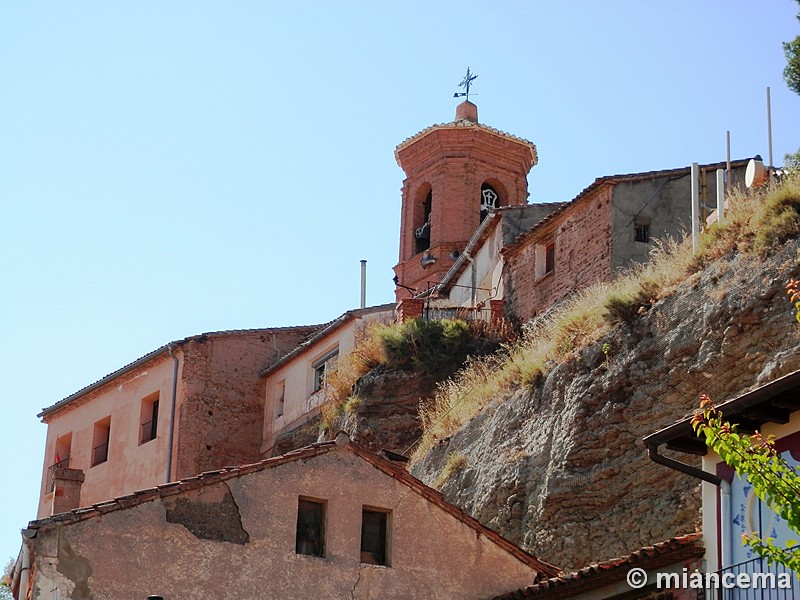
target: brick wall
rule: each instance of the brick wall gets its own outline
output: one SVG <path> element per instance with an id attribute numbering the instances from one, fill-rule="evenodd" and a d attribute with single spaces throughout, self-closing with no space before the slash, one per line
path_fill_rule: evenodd
<path id="1" fill-rule="evenodd" d="M 315 328 L 299 327 L 283 329 L 219 333 L 201 336 L 186 343 L 183 348 L 184 357 L 183 370 L 179 393 L 180 401 L 177 419 L 177 447 L 172 479 L 191 476 L 203 471 L 230 465 L 238 465 L 261 460 L 260 449 L 263 424 L 265 391 L 263 379 L 259 378 L 258 373 L 304 340 Z"/>
<path id="2" fill-rule="evenodd" d="M 609 280 L 611 276 L 611 259 L 609 249 L 611 234 L 611 197 L 613 186 L 604 184 L 541 227 L 533 231 L 503 254 L 507 264 L 504 279 L 506 294 L 506 311 L 511 319 L 519 323 L 524 323 L 568 296 L 572 291 L 599 281 Z M 552 241 L 555 245 L 555 268 L 551 273 L 537 278 L 537 245 L 543 246 Z"/>
<path id="3" fill-rule="evenodd" d="M 521 205 L 527 202 L 527 174 L 532 165 L 530 145 L 478 127 L 443 126 L 398 149 L 398 159 L 407 176 L 402 189 L 402 201 L 399 264 L 394 269 L 400 283 L 421 291 L 440 280 L 454 262 L 450 255 L 451 250 L 463 251 L 464 247 L 480 223 L 480 190 L 483 183 L 491 184 L 500 197 L 500 206 Z M 436 262 L 425 267 L 420 264 L 421 254 L 416 252 L 415 230 L 423 224 L 422 204 L 427 196 L 431 192 L 431 232 L 429 253 L 436 258 Z M 411 294 L 399 287 L 396 292 L 398 301 Z"/>

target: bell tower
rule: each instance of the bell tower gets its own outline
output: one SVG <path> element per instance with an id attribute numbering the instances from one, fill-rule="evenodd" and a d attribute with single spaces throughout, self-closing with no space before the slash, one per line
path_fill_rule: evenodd
<path id="1" fill-rule="evenodd" d="M 438 283 L 451 267 L 489 211 L 504 206 L 523 205 L 527 203 L 527 174 L 538 161 L 534 143 L 478 123 L 477 105 L 465 100 L 457 108 L 454 122 L 430 126 L 402 143 L 395 150 L 396 161 L 406 174 L 402 189 L 402 200 L 399 262 L 394 268 L 396 276 L 396 297 L 398 301 L 422 292 Z"/>

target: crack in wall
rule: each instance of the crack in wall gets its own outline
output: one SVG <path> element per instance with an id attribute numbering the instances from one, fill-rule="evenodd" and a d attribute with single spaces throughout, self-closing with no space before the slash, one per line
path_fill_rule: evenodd
<path id="1" fill-rule="evenodd" d="M 350 596 L 351 600 L 355 600 L 355 592 L 357 587 L 361 580 L 364 566 L 363 565 L 363 564 L 359 566 L 358 572 L 358 576 L 350 592 Z"/>

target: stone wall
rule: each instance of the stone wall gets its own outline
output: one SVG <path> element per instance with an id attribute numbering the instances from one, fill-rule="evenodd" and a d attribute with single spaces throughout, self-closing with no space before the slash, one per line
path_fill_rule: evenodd
<path id="1" fill-rule="evenodd" d="M 800 246 L 796 239 L 768 259 L 738 254 L 712 264 L 680 285 L 673 295 L 660 301 L 632 325 L 620 325 L 596 344 L 560 363 L 534 390 L 520 390 L 510 397 L 498 398 L 449 440 L 440 444 L 412 470 L 415 475 L 428 482 L 435 481 L 453 451 L 466 456 L 466 466 L 452 475 L 441 488 L 447 498 L 527 549 L 566 570 L 630 553 L 645 545 L 694 531 L 699 524 L 699 481 L 648 460 L 641 438 L 691 413 L 703 392 L 720 402 L 800 368 L 800 332 L 783 288 L 787 279 L 800 276 L 797 258 Z M 608 362 L 600 348 L 609 343 Z"/>
<path id="2" fill-rule="evenodd" d="M 257 375 L 260 371 L 294 348 L 314 330 L 310 326 L 284 329 L 218 333 L 193 338 L 183 346 L 184 359 L 178 416 L 176 463 L 173 468 L 173 479 L 188 477 L 207 470 L 258 461 L 261 457 L 260 451 L 264 413 L 264 381 Z"/>

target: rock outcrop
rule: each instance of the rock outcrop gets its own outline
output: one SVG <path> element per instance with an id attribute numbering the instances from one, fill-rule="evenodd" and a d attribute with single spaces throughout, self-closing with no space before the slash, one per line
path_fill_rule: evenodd
<path id="1" fill-rule="evenodd" d="M 509 397 L 498 398 L 448 440 L 440 442 L 411 472 L 430 484 L 438 480 L 452 452 L 465 457 L 440 487 L 446 498 L 524 548 L 567 570 L 634 551 L 643 546 L 694 530 L 700 519 L 699 481 L 648 461 L 641 438 L 692 412 L 702 392 L 720 402 L 800 368 L 800 333 L 783 287 L 790 276 L 798 277 L 799 244 L 795 240 L 767 259 L 739 254 L 711 263 L 631 323 L 618 326 L 595 345 L 574 354 L 551 371 L 534 389 L 520 390 Z M 600 348 L 609 344 L 608 359 Z"/>

